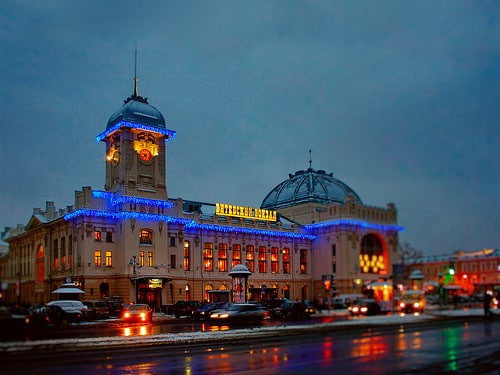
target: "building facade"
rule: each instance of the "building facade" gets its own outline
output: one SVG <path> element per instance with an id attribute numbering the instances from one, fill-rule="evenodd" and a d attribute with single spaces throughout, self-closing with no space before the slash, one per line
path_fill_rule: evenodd
<path id="1" fill-rule="evenodd" d="M 259 301 L 274 298 L 309 299 L 330 297 L 334 293 L 360 292 L 363 286 L 372 281 L 390 278 L 398 249 L 398 234 L 403 228 L 397 225 L 397 210 L 392 202 L 384 208 L 365 205 L 354 191 L 332 175 L 311 167 L 297 172 L 271 190 L 258 208 L 228 203 L 205 203 L 169 197 L 167 193 L 166 159 L 168 142 L 175 139 L 176 132 L 167 128 L 163 115 L 145 99 L 139 96 L 135 79 L 134 94 L 110 117 L 105 130 L 95 139 L 105 144 L 105 190 L 95 190 L 87 186 L 76 192 L 74 204 L 57 210 L 53 202 L 47 202 L 45 209 L 35 209 L 27 224 L 9 229 L 4 238 L 10 251 L 0 261 L 2 296 L 6 302 L 43 303 L 54 299 L 53 291 L 70 280 L 86 293 L 82 299 L 98 299 L 119 296 L 125 301 L 147 303 L 156 309 L 183 299 L 208 300 L 231 300 L 233 288 L 230 272 L 236 265 L 244 264 L 250 272 L 247 294 L 249 300 Z"/>

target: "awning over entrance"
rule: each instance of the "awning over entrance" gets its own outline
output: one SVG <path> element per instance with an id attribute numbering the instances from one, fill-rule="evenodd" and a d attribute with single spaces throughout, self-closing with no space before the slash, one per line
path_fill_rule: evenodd
<path id="1" fill-rule="evenodd" d="M 84 294 L 86 293 L 82 290 L 76 287 L 74 283 L 65 283 L 67 284 L 62 284 L 61 287 L 51 292 L 54 294 Z"/>

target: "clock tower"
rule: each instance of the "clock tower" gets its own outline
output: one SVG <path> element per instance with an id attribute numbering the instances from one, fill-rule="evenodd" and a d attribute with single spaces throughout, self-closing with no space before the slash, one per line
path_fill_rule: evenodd
<path id="1" fill-rule="evenodd" d="M 118 195 L 163 200 L 168 199 L 166 183 L 166 143 L 175 137 L 176 132 L 166 128 L 166 123 L 164 117 L 156 108 L 149 104 L 147 99 L 138 95 L 137 76 L 134 80 L 134 94 L 125 100 L 123 106 L 110 117 L 105 131 L 97 136 L 96 140 L 106 142 L 106 179 L 105 190 Z"/>

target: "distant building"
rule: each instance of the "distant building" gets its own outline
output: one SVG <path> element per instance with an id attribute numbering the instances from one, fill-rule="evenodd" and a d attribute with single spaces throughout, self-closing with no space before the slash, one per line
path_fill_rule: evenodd
<path id="1" fill-rule="evenodd" d="M 365 205 L 351 188 L 325 171 L 309 168 L 295 173 L 271 190 L 258 209 L 231 203 L 206 203 L 168 197 L 166 171 L 167 143 L 175 138 L 177 132 L 167 129 L 163 115 L 138 94 L 136 82 L 134 93 L 110 118 L 105 129 L 96 139 L 105 143 L 105 190 L 94 190 L 88 186 L 75 193 L 75 204 L 57 210 L 53 202 L 47 202 L 45 209 L 35 209 L 27 224 L 10 230 L 4 238 L 10 253 L 0 261 L 3 294 L 7 302 L 43 303 L 56 298 L 52 292 L 70 280 L 85 293 L 85 300 L 120 296 L 124 300 L 151 304 L 154 309 L 186 299 L 207 300 L 231 300 L 233 287 L 229 271 L 238 264 L 244 264 L 251 273 L 248 282 L 248 299 L 257 301 L 273 298 L 310 299 L 331 297 L 334 292 L 361 292 L 363 285 L 372 281 L 391 277 L 393 261 L 397 258 L 398 234 L 403 228 L 397 225 L 397 211 L 394 203 L 382 208 Z"/>
<path id="2" fill-rule="evenodd" d="M 435 256 L 426 256 L 412 261 L 405 265 L 407 274 L 413 270 L 418 270 L 424 275 L 424 286 L 428 292 L 436 292 L 439 285 L 462 294 L 484 293 L 485 289 L 491 290 L 500 286 L 500 249 L 483 249 L 474 251 L 466 251 L 462 250 L 456 251 L 452 254 Z"/>

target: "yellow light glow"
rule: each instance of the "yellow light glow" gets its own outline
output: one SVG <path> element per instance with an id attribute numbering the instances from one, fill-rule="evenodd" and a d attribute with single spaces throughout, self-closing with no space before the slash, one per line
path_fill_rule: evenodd
<path id="1" fill-rule="evenodd" d="M 273 210 L 259 209 L 246 206 L 240 206 L 220 203 L 216 203 L 216 215 L 256 219 L 260 220 L 271 221 L 277 221 L 277 212 Z"/>

